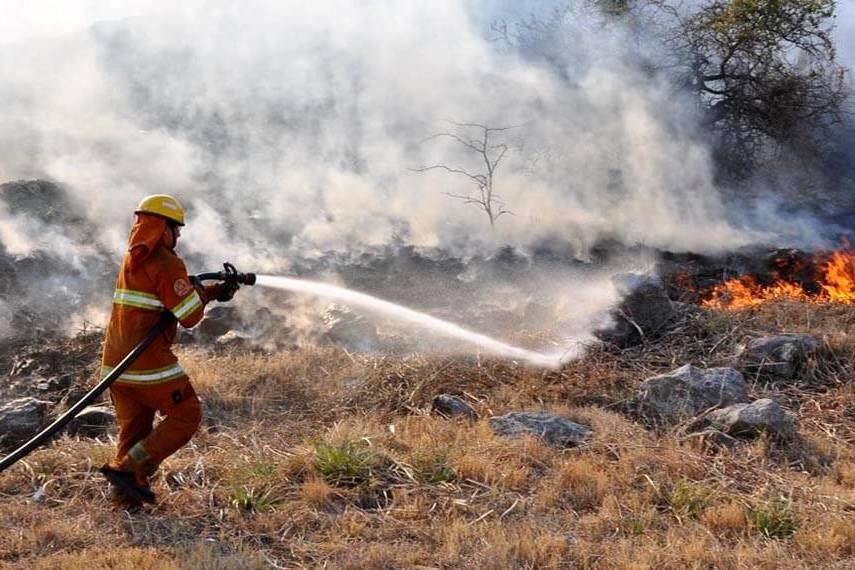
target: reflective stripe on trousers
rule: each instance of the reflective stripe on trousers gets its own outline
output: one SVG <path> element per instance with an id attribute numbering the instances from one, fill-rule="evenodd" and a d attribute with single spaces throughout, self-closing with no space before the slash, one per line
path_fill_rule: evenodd
<path id="1" fill-rule="evenodd" d="M 151 370 L 136 370 L 124 372 L 116 381 L 142 384 L 155 384 L 164 382 L 185 376 L 185 372 L 178 362 L 176 362 L 165 367 Z M 106 365 L 101 367 L 101 379 L 105 378 L 114 368 Z"/>

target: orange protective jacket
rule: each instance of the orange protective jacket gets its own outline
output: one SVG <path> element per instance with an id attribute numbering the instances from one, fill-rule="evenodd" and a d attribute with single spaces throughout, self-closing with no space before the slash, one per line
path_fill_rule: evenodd
<path id="1" fill-rule="evenodd" d="M 157 322 L 162 311 L 170 310 L 184 327 L 191 328 L 201 320 L 208 296 L 216 296 L 217 286 L 211 286 L 200 292 L 190 283 L 184 263 L 174 252 L 161 244 L 161 238 L 166 228 L 166 221 L 156 216 L 139 214 L 130 234 L 128 250 L 122 262 L 113 296 L 111 315 L 107 329 L 102 363 L 101 378 L 105 377 L 134 347 Z M 171 349 L 177 330 L 176 322 L 159 336 L 153 342 L 119 378 L 116 383 L 142 385 L 153 385 L 187 377 Z"/>

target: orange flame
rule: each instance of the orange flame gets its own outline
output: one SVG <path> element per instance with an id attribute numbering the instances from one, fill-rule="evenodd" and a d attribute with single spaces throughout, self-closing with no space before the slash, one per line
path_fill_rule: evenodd
<path id="1" fill-rule="evenodd" d="M 834 252 L 822 266 L 818 272 L 820 276 L 819 293 L 815 294 L 810 293 L 799 283 L 780 278 L 776 279 L 771 285 L 766 286 L 759 284 L 755 278 L 749 275 L 740 276 L 713 287 L 708 294 L 708 298 L 701 303 L 704 307 L 720 309 L 738 309 L 758 306 L 770 300 L 786 299 L 817 303 L 855 304 L 855 250 Z"/>
<path id="2" fill-rule="evenodd" d="M 855 303 L 855 251 L 835 252 L 826 265 L 824 277 L 825 282 L 822 286 L 824 295 L 830 302 L 848 304 Z"/>

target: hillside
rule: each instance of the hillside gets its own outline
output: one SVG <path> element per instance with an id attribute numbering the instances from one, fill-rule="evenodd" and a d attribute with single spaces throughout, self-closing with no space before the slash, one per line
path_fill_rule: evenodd
<path id="1" fill-rule="evenodd" d="M 97 467 L 111 455 L 111 437 L 64 436 L 0 476 L 0 564 L 12 568 L 576 568 L 845 568 L 855 563 L 855 311 L 847 306 L 774 301 L 745 311 L 686 309 L 667 334 L 632 348 L 592 346 L 585 357 L 551 373 L 488 360 L 417 356 L 398 358 L 354 354 L 337 347 L 306 347 L 289 351 L 185 349 L 181 356 L 206 406 L 204 427 L 192 442 L 164 464 L 154 487 L 161 500 L 154 509 L 131 513 L 113 511 Z M 737 364 L 738 344 L 763 334 L 783 331 L 815 334 L 824 342 L 789 383 L 745 372 L 751 399 L 773 398 L 796 416 L 799 435 L 787 440 L 768 435 L 751 438 L 716 437 L 712 432 L 693 433 L 689 421 L 676 425 L 656 424 L 638 408 L 637 389 L 644 379 L 690 363 L 703 368 Z M 519 410 L 547 410 L 591 428 L 591 436 L 579 446 L 559 447 L 534 436 L 504 437 L 493 432 L 489 418 Z M 478 419 L 446 418 L 430 410 L 434 395 L 457 394 L 477 411 Z"/>

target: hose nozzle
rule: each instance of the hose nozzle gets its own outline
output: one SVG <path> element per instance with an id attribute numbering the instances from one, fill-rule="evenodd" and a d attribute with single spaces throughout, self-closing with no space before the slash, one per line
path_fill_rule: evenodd
<path id="1" fill-rule="evenodd" d="M 218 281 L 235 285 L 254 285 L 256 282 L 256 273 L 241 273 L 229 262 L 223 264 L 223 270 L 218 272 L 201 273 L 190 277 L 191 281 L 200 283 L 207 280 Z"/>
<path id="2" fill-rule="evenodd" d="M 225 270 L 222 272 L 223 278 L 222 280 L 228 283 L 244 285 L 255 285 L 256 281 L 256 273 L 242 273 L 236 270 L 236 268 L 230 262 L 225 262 L 223 265 Z"/>

